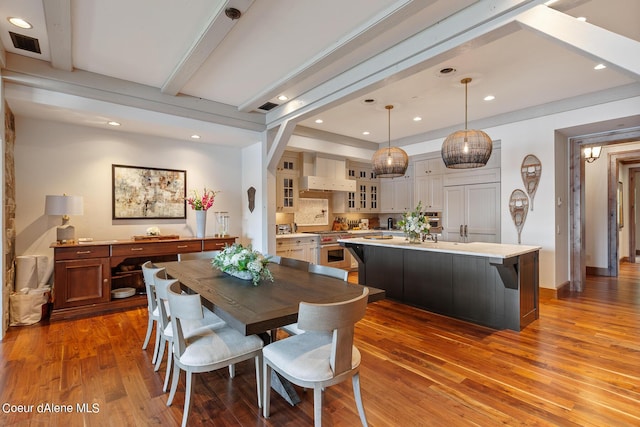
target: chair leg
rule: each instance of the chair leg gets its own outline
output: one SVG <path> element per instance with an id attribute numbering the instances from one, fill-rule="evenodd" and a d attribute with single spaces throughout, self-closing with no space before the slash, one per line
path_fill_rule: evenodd
<path id="1" fill-rule="evenodd" d="M 155 340 L 154 351 L 152 359 L 152 364 L 155 364 L 157 359 L 161 335 L 157 322 L 153 321 L 156 323 L 156 336 Z"/>
<path id="2" fill-rule="evenodd" d="M 182 427 L 186 427 L 187 425 L 188 416 L 190 411 L 191 405 L 191 397 L 193 385 L 193 373 L 189 371 L 186 371 L 186 379 L 185 396 L 184 413 L 183 411 Z"/>
<path id="3" fill-rule="evenodd" d="M 263 379 L 262 383 L 263 395 L 262 403 L 263 407 L 263 418 L 269 418 L 270 412 L 270 405 L 271 383 L 271 374 L 272 370 L 265 359 L 263 357 L 263 370 L 262 368 Z"/>
<path id="4" fill-rule="evenodd" d="M 151 334 L 152 333 L 154 320 L 151 316 L 149 316 L 148 321 L 148 325 L 146 334 L 144 342 L 142 348 L 143 350 L 147 350 L 146 349 L 150 340 Z"/>
<path id="5" fill-rule="evenodd" d="M 314 427 L 322 427 L 322 414 L 323 394 L 322 387 L 316 386 L 314 389 Z"/>
<path id="6" fill-rule="evenodd" d="M 154 371 L 158 371 L 162 362 L 164 355 L 165 348 L 167 341 L 163 336 L 160 341 L 159 353 L 155 364 Z"/>
<path id="7" fill-rule="evenodd" d="M 173 373 L 173 377 L 171 386 L 171 390 L 167 401 L 167 406 L 171 405 L 176 392 L 178 383 L 179 381 L 179 377 L 181 369 L 180 368 L 174 360 Z"/>
<path id="8" fill-rule="evenodd" d="M 167 392 L 168 386 L 171 370 L 172 364 L 172 358 L 173 354 L 172 351 L 168 351 L 165 378 L 163 389 L 163 392 Z"/>
<path id="9" fill-rule="evenodd" d="M 235 364 L 232 364 L 228 366 L 229 374 L 230 378 L 234 378 L 235 376 Z"/>
<path id="10" fill-rule="evenodd" d="M 255 358 L 256 380 L 257 392 L 258 408 L 262 408 L 263 404 L 263 400 L 262 396 L 263 392 L 262 383 L 262 356 L 260 352 Z"/>
<path id="11" fill-rule="evenodd" d="M 362 400 L 360 388 L 359 373 L 356 373 L 352 378 L 353 387 L 355 400 L 362 425 L 364 427 L 368 426 Z"/>

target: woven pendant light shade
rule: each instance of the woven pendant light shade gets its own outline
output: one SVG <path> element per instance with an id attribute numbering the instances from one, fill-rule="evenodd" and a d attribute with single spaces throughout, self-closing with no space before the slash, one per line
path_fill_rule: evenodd
<path id="1" fill-rule="evenodd" d="M 484 132 L 480 130 L 461 130 L 455 132 L 447 137 L 442 145 L 441 154 L 444 162 L 447 168 L 459 169 L 474 168 L 485 166 L 491 155 L 492 151 L 492 142 L 490 137 Z"/>
<path id="2" fill-rule="evenodd" d="M 480 130 L 471 130 L 467 129 L 467 85 L 472 79 L 466 78 L 460 81 L 465 87 L 465 129 L 457 131 L 449 135 L 445 140 L 441 149 L 441 156 L 447 168 L 459 169 L 476 168 L 485 166 L 491 155 L 492 151 L 492 142 L 490 137 L 484 132 Z"/>
<path id="3" fill-rule="evenodd" d="M 408 164 L 408 156 L 405 151 L 397 147 L 390 147 L 386 148 L 381 148 L 375 152 L 372 158 L 373 170 L 376 176 L 382 178 L 391 178 L 403 176 L 405 174 Z"/>
<path id="4" fill-rule="evenodd" d="M 390 113 L 393 106 L 391 105 L 384 106 L 388 110 L 389 126 L 389 140 L 388 147 L 385 148 L 381 148 L 375 152 L 372 158 L 373 171 L 378 178 L 390 178 L 399 177 L 404 175 L 408 166 L 408 156 L 405 151 L 397 147 L 390 147 L 390 126 Z"/>

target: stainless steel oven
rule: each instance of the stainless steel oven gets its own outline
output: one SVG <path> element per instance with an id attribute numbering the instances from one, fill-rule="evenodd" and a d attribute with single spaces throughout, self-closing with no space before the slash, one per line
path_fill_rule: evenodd
<path id="1" fill-rule="evenodd" d="M 345 231 L 346 232 L 320 232 L 320 238 L 319 257 L 318 264 L 345 269 L 350 269 L 351 265 L 351 256 L 347 249 L 341 247 L 337 241 L 341 239 L 354 237 L 351 234 Z"/>

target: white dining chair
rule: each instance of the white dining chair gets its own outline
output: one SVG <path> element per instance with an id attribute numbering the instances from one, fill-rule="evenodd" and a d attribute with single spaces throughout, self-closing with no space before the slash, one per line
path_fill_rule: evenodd
<path id="1" fill-rule="evenodd" d="M 292 258 L 284 257 L 280 257 L 278 264 L 294 268 L 300 270 L 304 270 L 304 271 L 308 270 L 310 263 L 307 261 L 300 260 Z"/>
<path id="2" fill-rule="evenodd" d="M 155 364 L 154 371 L 158 371 L 161 365 L 164 355 L 165 347 L 168 347 L 165 377 L 163 391 L 167 392 L 172 364 L 172 359 L 174 338 L 168 307 L 168 287 L 177 280 L 165 278 L 164 269 L 163 269 L 157 272 L 154 278 L 159 315 L 158 324 L 161 334 L 158 358 Z M 203 319 L 199 322 L 188 323 L 189 331 L 202 327 L 222 327 L 227 324 L 220 318 L 209 310 L 203 310 Z M 230 372 L 232 377 L 235 373 L 232 368 Z"/>
<path id="3" fill-rule="evenodd" d="M 184 370 L 186 375 L 185 398 L 182 427 L 186 427 L 191 404 L 191 398 L 193 387 L 193 374 L 213 371 L 246 360 L 255 359 L 257 396 L 258 408 L 262 408 L 262 386 L 261 381 L 262 375 L 262 353 L 263 341 L 256 335 L 246 336 L 227 325 L 218 328 L 209 326 L 193 329 L 191 325 L 195 322 L 201 322 L 203 318 L 203 311 L 199 294 L 184 294 L 180 292 L 180 283 L 176 281 L 168 287 L 169 304 L 172 314 L 171 324 L 173 331 L 174 341 L 173 350 L 174 370 L 170 394 L 167 402 L 167 406 L 171 405 L 174 398 L 179 380 L 180 371 Z"/>
<path id="4" fill-rule="evenodd" d="M 362 295 L 348 301 L 325 304 L 316 304 L 301 302 L 299 306 L 298 325 L 305 333 L 289 337 L 272 343 L 264 347 L 263 352 L 263 417 L 270 418 L 270 393 L 271 371 L 274 370 L 292 383 L 304 388 L 314 388 L 314 425 L 318 427 L 322 425 L 322 405 L 324 388 L 341 382 L 351 377 L 356 404 L 362 425 L 368 426 L 361 396 L 359 376 L 360 353 L 353 343 L 355 323 L 365 316 L 369 289 L 364 287 Z"/>
<path id="5" fill-rule="evenodd" d="M 178 262 L 183 261 L 189 260 L 204 259 L 213 259 L 220 251 L 214 250 L 216 251 L 189 252 L 191 253 L 178 253 Z"/>
<path id="6" fill-rule="evenodd" d="M 146 334 L 142 349 L 146 351 L 154 326 L 156 327 L 156 335 L 152 359 L 152 363 L 155 364 L 157 359 L 161 334 L 160 329 L 157 325 L 159 316 L 159 310 L 157 306 L 157 301 L 155 293 L 155 288 L 154 277 L 156 273 L 162 269 L 154 265 L 150 260 L 141 265 L 143 274 L 143 278 L 145 285 L 148 307 L 148 322 Z"/>
<path id="7" fill-rule="evenodd" d="M 347 282 L 349 273 L 347 270 L 341 269 L 334 267 L 310 263 L 308 266 L 308 271 L 311 273 L 337 278 Z M 296 335 L 305 332 L 299 328 L 297 323 L 294 323 L 281 327 L 282 330 L 286 332 L 290 335 Z"/>

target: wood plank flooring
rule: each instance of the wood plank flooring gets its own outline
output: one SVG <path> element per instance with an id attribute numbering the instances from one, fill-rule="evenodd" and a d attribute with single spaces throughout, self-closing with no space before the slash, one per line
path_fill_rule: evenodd
<path id="1" fill-rule="evenodd" d="M 365 409 L 371 426 L 636 426 L 640 425 L 640 272 L 638 264 L 623 264 L 619 278 L 588 277 L 584 294 L 563 299 L 542 299 L 540 319 L 520 332 L 491 330 L 384 300 L 369 306 L 365 318 L 357 325 L 356 343 L 362 354 L 361 381 Z M 153 349 L 141 350 L 147 319 L 145 308 L 96 317 L 10 328 L 0 348 L 0 426 L 179 426 L 184 402 L 184 375 L 172 407 L 166 407 L 167 394 L 161 392 L 165 363 L 157 374 L 150 363 Z M 235 379 L 229 379 L 227 370 L 197 376 L 189 426 L 301 426 L 313 424 L 313 393 L 300 390 L 302 403 L 292 408 L 274 393 L 270 420 L 263 420 L 257 407 L 253 363 L 239 363 Z M 350 382 L 325 390 L 324 426 L 354 426 L 359 424 Z"/>

